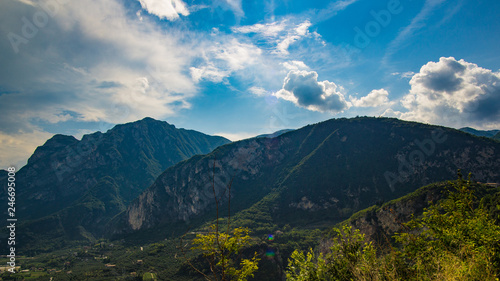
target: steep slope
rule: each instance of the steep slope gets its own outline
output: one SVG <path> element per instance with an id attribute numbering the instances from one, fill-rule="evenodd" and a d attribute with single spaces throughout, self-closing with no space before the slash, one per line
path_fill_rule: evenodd
<path id="1" fill-rule="evenodd" d="M 226 185 L 233 179 L 231 194 L 231 213 L 241 212 L 233 218 L 241 223 L 250 222 L 254 228 L 260 224 L 262 231 L 272 224 L 311 225 L 319 224 L 330 225 L 347 218 L 355 212 L 379 202 L 393 199 L 406 194 L 425 184 L 453 178 L 458 168 L 473 172 L 479 181 L 500 182 L 500 144 L 492 140 L 477 138 L 452 129 L 385 118 L 355 118 L 330 120 L 293 131 L 271 139 L 257 138 L 241 141 L 220 147 L 210 154 L 191 158 L 168 169 L 128 207 L 126 213 L 116 220 L 121 224 L 115 233 L 147 229 L 167 224 L 184 223 L 209 215 L 213 218 L 214 201 L 211 182 L 212 178 L 212 166 L 216 158 L 215 183 L 217 196 L 227 198 Z"/>
<path id="2" fill-rule="evenodd" d="M 146 118 L 135 122 L 116 126 L 104 134 L 99 132 L 84 136 L 80 141 L 71 136 L 55 135 L 42 146 L 38 147 L 25 166 L 17 174 L 18 186 L 23 187 L 18 190 L 17 198 L 18 216 L 25 222 L 35 220 L 32 224 L 28 224 L 27 233 L 40 234 L 48 231 L 55 232 L 73 233 L 72 225 L 79 227 L 83 226 L 82 235 L 99 232 L 107 220 L 124 210 L 127 204 L 154 181 L 159 174 L 170 166 L 197 154 L 204 154 L 229 141 L 225 138 L 207 135 L 191 130 L 178 129 L 166 122 Z M 57 229 L 51 228 L 55 224 Z"/>
<path id="3" fill-rule="evenodd" d="M 381 205 L 374 205 L 355 214 L 347 220 L 339 224 L 344 224 L 351 225 L 353 228 L 358 229 L 369 239 L 383 245 L 392 240 L 392 236 L 403 229 L 403 224 L 411 220 L 412 216 L 417 217 L 421 216 L 425 208 L 429 208 L 431 201 L 434 205 L 440 200 L 446 198 L 449 191 L 453 191 L 453 187 L 447 182 L 441 182 L 424 186 L 409 194 Z M 471 186 L 474 192 L 475 200 L 482 203 L 489 212 L 490 217 L 500 222 L 498 203 L 500 199 L 500 186 L 479 184 L 476 183 Z"/>

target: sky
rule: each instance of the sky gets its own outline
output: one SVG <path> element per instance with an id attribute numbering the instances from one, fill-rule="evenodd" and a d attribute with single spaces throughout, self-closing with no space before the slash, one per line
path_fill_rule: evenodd
<path id="1" fill-rule="evenodd" d="M 361 116 L 385 116 L 457 128 L 469 126 L 478 129 L 500 129 L 500 0 L 382 0 L 301 1 L 295 0 L 200 0 L 0 0 L 0 168 L 23 166 L 35 149 L 55 134 L 73 135 L 78 138 L 87 133 L 106 131 L 115 125 L 150 117 L 168 122 L 179 128 L 192 129 L 237 140 L 286 128 L 292 129 L 334 118 Z"/>

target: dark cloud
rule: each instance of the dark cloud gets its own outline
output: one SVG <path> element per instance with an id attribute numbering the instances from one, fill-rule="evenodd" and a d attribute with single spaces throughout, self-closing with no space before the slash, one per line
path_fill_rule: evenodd
<path id="1" fill-rule="evenodd" d="M 430 67 L 426 68 L 424 72 L 420 75 L 415 78 L 415 83 L 420 83 L 430 90 L 440 92 L 444 91 L 448 92 L 452 92 L 460 90 L 464 81 L 460 76 L 465 71 L 466 67 L 458 62 L 451 58 L 444 58 L 434 67 Z"/>
<path id="2" fill-rule="evenodd" d="M 403 106 L 409 110 L 400 116 L 403 118 L 456 127 L 469 126 L 479 128 L 500 128 L 500 72 L 494 72 L 463 60 L 458 61 L 452 57 L 446 58 L 442 57 L 438 62 L 429 62 L 421 68 L 420 72 L 414 75 L 410 82 L 411 88 L 410 93 L 403 98 Z"/>

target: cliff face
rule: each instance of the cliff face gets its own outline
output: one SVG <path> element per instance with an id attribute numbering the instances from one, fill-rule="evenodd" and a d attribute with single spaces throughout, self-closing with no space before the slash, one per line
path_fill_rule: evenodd
<path id="1" fill-rule="evenodd" d="M 347 220 L 342 222 L 340 225 L 350 225 L 355 229 L 359 229 L 361 233 L 365 235 L 365 240 L 375 242 L 381 246 L 387 245 L 391 242 L 394 242 L 393 235 L 399 232 L 405 231 L 403 224 L 408 222 L 414 217 L 416 218 L 422 215 L 425 209 L 447 197 L 450 191 L 454 190 L 448 181 L 425 186 L 403 197 L 393 200 L 382 205 L 374 205 L 355 214 Z M 498 215 L 498 201 L 500 197 L 500 189 L 498 184 L 473 184 L 471 187 L 473 191 L 477 204 L 481 203 L 489 213 L 490 217 L 498 222 L 500 218 Z M 331 239 L 323 239 L 320 244 L 321 249 L 326 251 L 331 244 Z"/>
<path id="2" fill-rule="evenodd" d="M 380 206 L 373 206 L 356 214 L 345 222 L 354 228 L 360 230 L 368 240 L 374 241 L 381 245 L 385 244 L 392 241 L 392 236 L 403 229 L 403 224 L 409 221 L 413 216 L 417 217 L 423 213 L 424 209 L 429 207 L 431 202 L 436 203 L 446 196 L 446 183 L 440 183 L 424 187 L 408 195 Z"/>
<path id="3" fill-rule="evenodd" d="M 270 186 L 264 186 L 256 183 L 264 181 L 271 182 L 275 180 L 276 175 L 271 172 L 284 160 L 286 150 L 277 149 L 285 145 L 286 140 L 281 140 L 279 144 L 273 140 L 261 138 L 238 142 L 233 145 L 223 147 L 206 156 L 197 156 L 180 163 L 173 169 L 168 169 L 156 180 L 154 184 L 139 196 L 128 208 L 126 216 L 128 223 L 133 230 L 153 227 L 158 224 L 166 222 L 187 221 L 193 217 L 199 216 L 214 207 L 214 190 L 211 185 L 213 180 L 217 197 L 227 200 L 229 193 L 227 186 L 233 180 L 231 196 L 238 199 L 248 200 L 249 203 L 262 196 L 270 190 Z M 246 203 L 239 201 L 232 204 L 239 205 Z"/>
<path id="4" fill-rule="evenodd" d="M 381 201 L 387 201 L 402 196 L 426 184 L 454 178 L 457 169 L 461 168 L 466 172 L 473 172 L 479 181 L 500 181 L 500 145 L 494 141 L 475 137 L 452 129 L 384 118 L 356 118 L 332 120 L 309 126 L 270 139 L 262 138 L 246 140 L 226 145 L 205 156 L 197 156 L 167 169 L 153 184 L 131 203 L 121 218 L 122 225 L 115 233 L 148 229 L 162 225 L 193 220 L 213 211 L 215 205 L 211 182 L 214 175 L 216 193 L 218 197 L 227 199 L 225 188 L 232 179 L 231 208 L 233 214 L 251 207 L 267 215 L 271 221 L 277 224 L 311 224 L 321 222 L 336 223 L 348 218 L 355 212 Z M 252 212 L 248 212 L 246 219 L 252 220 Z M 215 173 L 213 169 L 214 158 L 216 164 Z"/>

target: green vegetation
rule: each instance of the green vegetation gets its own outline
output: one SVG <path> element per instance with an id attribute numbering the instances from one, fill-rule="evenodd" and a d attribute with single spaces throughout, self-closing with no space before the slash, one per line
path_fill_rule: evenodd
<path id="1" fill-rule="evenodd" d="M 426 210 L 421 218 L 411 220 L 406 226 L 409 231 L 396 235 L 396 240 L 403 245 L 401 252 L 407 266 L 405 270 L 408 276 L 414 276 L 415 280 L 454 280 L 458 279 L 477 280 L 495 280 L 500 272 L 500 243 L 498 239 L 500 235 L 500 227 L 491 219 L 483 206 L 474 206 L 474 195 L 470 187 L 471 183 L 470 178 L 466 182 L 460 175 L 458 181 L 454 184 L 448 198 Z"/>
<path id="2" fill-rule="evenodd" d="M 493 280 L 498 277 L 498 238 L 500 234 L 496 222 L 500 217 L 500 188 L 472 184 L 464 179 L 448 184 L 440 183 L 423 187 L 403 198 L 372 207 L 355 215 L 361 221 L 377 219 L 375 215 L 387 208 L 396 209 L 397 205 L 421 204 L 431 193 L 436 200 L 424 212 L 416 210 L 414 219 L 402 225 L 405 230 L 394 235 L 393 245 L 368 241 L 368 236 L 347 224 L 357 219 L 353 218 L 332 231 L 327 227 L 323 231 L 312 228 L 301 228 L 278 224 L 262 228 L 269 230 L 268 234 L 252 232 L 252 237 L 239 223 L 244 221 L 246 228 L 253 230 L 269 220 L 266 209 L 257 209 L 240 219 L 235 216 L 231 221 L 232 226 L 227 237 L 227 218 L 221 219 L 221 242 L 228 240 L 227 248 L 236 249 L 225 261 L 225 267 L 231 266 L 241 272 L 231 271 L 237 274 L 242 274 L 242 260 L 256 261 L 251 268 L 259 267 L 246 280 L 279 280 L 288 272 L 288 280 Z M 216 253 L 214 230 L 209 227 L 212 223 L 198 229 L 182 238 L 171 238 L 153 243 L 129 244 L 124 241 L 109 241 L 101 239 L 94 242 L 77 245 L 72 244 L 63 249 L 46 254 L 39 254 L 32 258 L 18 256 L 18 263 L 22 270 L 30 270 L 14 275 L 5 273 L 0 275 L 3 280 L 50 280 L 89 280 L 173 280 L 178 281 L 205 280 L 203 275 L 192 269 L 187 260 L 206 274 L 211 272 L 206 253 Z M 176 246 L 181 244 L 199 248 L 186 251 L 186 258 Z M 220 270 L 220 257 L 213 268 Z M 194 243 L 198 236 L 200 243 Z M 441 190 L 449 190 L 442 194 Z"/>
<path id="3" fill-rule="evenodd" d="M 226 222 L 226 232 L 221 231 L 219 212 L 220 203 L 222 198 L 217 197 L 215 186 L 215 176 L 216 160 L 214 159 L 212 174 L 212 190 L 216 206 L 216 218 L 215 223 L 209 227 L 208 233 L 198 233 L 192 241 L 193 246 L 191 250 L 199 250 L 209 265 L 209 272 L 204 272 L 195 266 L 186 258 L 184 246 L 181 244 L 180 248 L 182 250 L 187 263 L 197 272 L 201 274 L 206 280 L 221 281 L 233 280 L 238 281 L 245 281 L 249 278 L 254 276 L 254 272 L 258 269 L 258 263 L 259 259 L 255 251 L 253 258 L 249 259 L 242 258 L 242 249 L 250 245 L 251 239 L 248 228 L 236 228 L 231 231 L 231 218 L 230 214 L 231 204 L 231 195 L 232 179 L 228 184 L 223 194 L 228 194 L 228 216 Z M 236 263 L 239 262 L 239 267 Z"/>
<path id="4" fill-rule="evenodd" d="M 25 166 L 18 171 L 16 179 L 23 188 L 18 190 L 17 199 L 20 207 L 17 215 L 23 219 L 19 226 L 19 232 L 23 241 L 19 246 L 19 250 L 31 255 L 36 253 L 53 251 L 64 247 L 71 243 L 91 242 L 103 237 L 110 228 L 117 227 L 111 220 L 118 214 L 125 210 L 128 204 L 150 185 L 164 170 L 177 163 L 199 154 L 210 153 L 215 147 L 231 142 L 221 137 L 207 135 L 191 130 L 178 129 L 166 122 L 146 118 L 140 121 L 116 126 L 104 134 L 99 132 L 83 136 L 80 141 L 71 136 L 55 135 L 42 146 L 38 147 Z M 0 198 L 5 198 L 6 194 L 0 188 Z M 5 177 L 5 172 L 0 174 L 0 178 Z"/>
<path id="5" fill-rule="evenodd" d="M 337 235 L 328 253 L 325 254 L 321 253 L 316 257 L 314 252 L 311 248 L 306 254 L 296 249 L 291 256 L 286 274 L 287 280 L 292 281 L 345 280 L 372 280 L 372 277 L 376 274 L 375 270 L 377 265 L 376 251 L 372 244 L 364 242 L 364 235 L 360 234 L 360 230 L 354 230 L 348 226 L 344 226 L 342 230 L 336 229 Z"/>
<path id="6" fill-rule="evenodd" d="M 312 249 L 305 254 L 300 251 L 295 251 L 290 258 L 287 273 L 287 278 L 294 281 L 303 280 L 497 280 L 500 276 L 500 228 L 490 216 L 484 205 L 476 203 L 474 192 L 471 188 L 471 179 L 463 180 L 459 172 L 459 179 L 451 185 L 448 197 L 438 203 L 432 205 L 424 211 L 421 217 L 415 218 L 404 224 L 405 231 L 398 233 L 394 236 L 397 248 L 381 249 L 377 256 L 373 243 L 365 241 L 365 236 L 349 226 L 344 226 L 341 231 L 337 229 L 337 234 L 327 252 L 316 254 Z"/>
<path id="7" fill-rule="evenodd" d="M 210 266 L 210 272 L 203 272 L 190 263 L 190 264 L 196 271 L 204 276 L 206 280 L 219 280 L 223 281 L 230 280 L 244 281 L 253 276 L 258 267 L 259 259 L 256 251 L 251 259 L 240 258 L 242 249 L 250 244 L 251 240 L 248 228 L 237 228 L 230 232 L 223 233 L 219 232 L 216 225 L 213 225 L 210 232 L 206 234 L 197 234 L 196 238 L 192 242 L 194 245 L 193 249 L 200 250 Z M 239 266 L 236 264 L 239 260 Z"/>
<path id="8" fill-rule="evenodd" d="M 76 162 L 57 192 L 19 172 L 20 186 L 27 186 L 19 196 L 19 206 L 31 206 L 25 211 L 42 210 L 25 198 L 42 198 L 41 203 L 54 208 L 25 217 L 18 233 L 19 258 L 16 264 L 26 271 L 15 275 L 17 279 L 60 280 L 203 280 L 212 273 L 211 268 L 220 276 L 223 267 L 229 280 L 237 275 L 249 280 L 271 281 L 284 279 L 287 268 L 295 268 L 289 279 L 308 280 L 310 273 L 319 280 L 332 276 L 344 279 L 404 279 L 412 274 L 427 274 L 428 281 L 446 277 L 441 268 L 462 268 L 465 276 L 487 279 L 495 273 L 497 254 L 483 249 L 494 246 L 492 239 L 497 233 L 485 219 L 500 223 L 500 188 L 490 185 L 475 184 L 467 186 L 477 198 L 472 197 L 474 214 L 467 217 L 457 227 L 467 226 L 466 230 L 453 229 L 457 236 L 449 238 L 462 241 L 466 244 L 431 244 L 442 238 L 435 233 L 426 232 L 432 220 L 425 221 L 424 208 L 428 214 L 446 214 L 446 205 L 439 201 L 446 196 L 440 193 L 447 185 L 441 182 L 414 191 L 425 183 L 446 179 L 459 164 L 465 169 L 478 172 L 480 181 L 499 182 L 498 174 L 500 149 L 499 143 L 490 139 L 475 137 L 450 129 L 387 118 L 355 118 L 330 120 L 292 131 L 274 139 L 260 138 L 245 140 L 225 145 L 206 155 L 197 155 L 164 170 L 163 161 L 177 161 L 197 152 L 196 147 L 214 144 L 195 136 L 189 137 L 165 124 L 135 124 L 139 131 L 127 126 L 118 127 L 101 136 L 102 142 L 96 144 L 82 159 L 90 162 Z M 35 174 L 44 175 L 44 184 L 57 183 L 57 178 L 47 172 L 46 155 L 53 155 L 56 160 L 68 165 L 63 147 L 70 146 L 77 152 L 78 143 L 90 142 L 88 138 L 80 141 L 69 138 L 54 139 L 38 151 L 30 162 L 40 168 Z M 233 196 L 223 190 L 216 191 L 224 205 L 231 199 L 231 212 L 224 213 L 219 233 L 211 227 L 216 209 L 208 184 L 214 155 L 218 156 L 216 184 L 228 183 L 234 176 L 235 188 Z M 141 211 L 143 229 L 133 231 L 130 227 L 127 205 Z M 416 144 L 432 138 L 434 130 L 442 130 L 447 136 L 446 143 L 427 144 L 425 149 Z M 52 196 L 67 196 L 64 191 L 76 192 L 57 206 L 45 203 Z M 148 196 L 139 197 L 133 205 L 128 203 L 161 173 L 148 192 Z M 401 177 L 391 188 L 384 175 L 387 170 Z M 429 246 L 426 252 L 415 252 L 415 241 Z M 414 225 L 408 224 L 405 231 L 399 230 L 415 214 Z M 422 153 L 423 159 L 408 157 L 415 151 Z M 491 229 L 475 238 L 469 233 Z M 433 258 L 434 249 L 440 249 L 441 256 Z M 186 247 L 185 258 L 177 245 Z M 165 131 L 165 137 L 158 137 L 157 130 Z M 448 186 L 453 193 L 460 194 L 453 186 Z M 3 280 L 13 277 L 2 273 Z M 442 224 L 442 232 L 451 226 Z M 182 237 L 187 228 L 193 230 Z M 194 145 L 185 145 L 190 138 Z M 189 263 L 202 272 L 197 272 Z"/>

